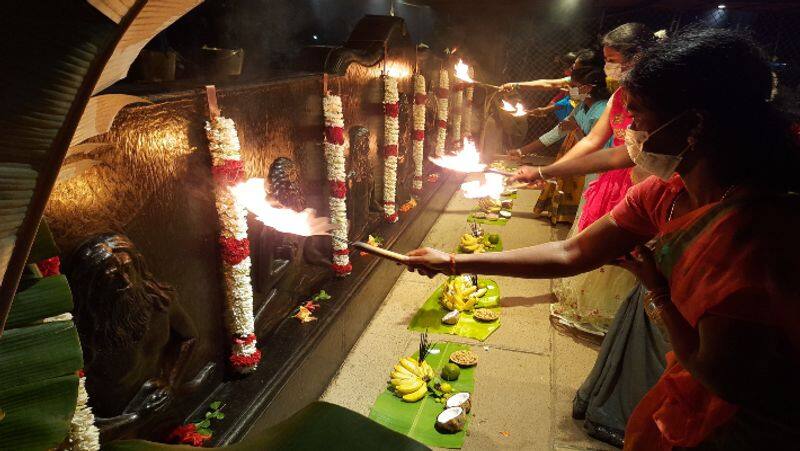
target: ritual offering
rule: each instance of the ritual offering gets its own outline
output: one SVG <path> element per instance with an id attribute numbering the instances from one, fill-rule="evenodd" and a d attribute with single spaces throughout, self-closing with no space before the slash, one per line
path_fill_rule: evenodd
<path id="1" fill-rule="evenodd" d="M 463 409 L 465 413 L 469 413 L 472 405 L 471 401 L 471 397 L 469 393 L 465 392 L 455 394 L 448 399 L 446 404 L 447 408 L 453 408 L 457 407 Z"/>
<path id="2" fill-rule="evenodd" d="M 513 200 L 511 199 L 501 199 L 501 206 L 503 210 L 510 210 L 513 206 Z"/>
<path id="3" fill-rule="evenodd" d="M 500 218 L 509 219 L 511 218 L 512 214 L 510 211 L 506 210 L 502 210 L 498 212 L 498 214 Z"/>
<path id="4" fill-rule="evenodd" d="M 450 361 L 456 364 L 461 367 L 469 367 L 477 365 L 478 361 L 477 355 L 473 352 L 469 350 L 460 350 L 453 352 L 450 356 Z"/>
<path id="5" fill-rule="evenodd" d="M 477 253 L 492 252 L 502 250 L 502 247 L 500 243 L 500 238 L 498 234 L 490 234 L 477 237 L 471 233 L 467 233 L 462 235 L 458 249 L 459 253 Z"/>
<path id="6" fill-rule="evenodd" d="M 458 379 L 460 375 L 460 368 L 458 365 L 451 363 L 446 363 L 442 369 L 441 374 L 442 379 L 449 381 L 454 381 Z"/>
<path id="7" fill-rule="evenodd" d="M 474 319 L 484 322 L 490 322 L 495 321 L 500 317 L 499 313 L 490 309 L 482 308 L 477 308 L 473 313 Z"/>
<path id="8" fill-rule="evenodd" d="M 453 310 L 445 314 L 442 318 L 442 323 L 449 325 L 453 325 L 457 324 L 460 318 L 460 312 L 457 310 Z"/>
<path id="9" fill-rule="evenodd" d="M 447 282 L 445 289 L 440 300 L 440 304 L 449 310 L 455 310 L 459 311 L 472 310 L 479 298 L 483 297 L 489 291 L 485 288 L 478 289 L 476 282 L 473 282 L 473 275 L 460 275 L 458 276 L 451 276 Z"/>
<path id="10" fill-rule="evenodd" d="M 411 357 L 402 358 L 394 367 L 390 374 L 390 389 L 405 402 L 416 402 L 422 399 L 428 393 L 428 381 L 436 377 L 433 368 L 424 360 L 431 348 L 427 338 L 427 334 L 421 334 L 419 352 L 417 358 Z"/>

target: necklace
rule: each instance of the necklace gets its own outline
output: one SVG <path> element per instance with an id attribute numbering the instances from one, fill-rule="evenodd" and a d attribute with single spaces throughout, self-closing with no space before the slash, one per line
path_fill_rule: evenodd
<path id="1" fill-rule="evenodd" d="M 673 218 L 674 212 L 677 202 L 682 195 L 686 191 L 683 188 L 674 198 L 668 215 L 667 222 L 671 221 Z M 737 187 L 737 185 L 730 185 L 720 198 L 719 202 L 724 201 Z"/>

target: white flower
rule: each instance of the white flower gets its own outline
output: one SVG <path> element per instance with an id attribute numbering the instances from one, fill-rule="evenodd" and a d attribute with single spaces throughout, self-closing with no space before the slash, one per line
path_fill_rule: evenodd
<path id="1" fill-rule="evenodd" d="M 348 231 L 349 227 L 346 209 L 346 199 L 329 196 L 329 216 L 334 229 L 330 232 L 333 237 L 332 246 L 334 251 L 340 251 L 348 248 Z M 328 181 L 346 182 L 346 162 L 344 146 L 325 141 L 324 148 Z M 325 127 L 333 127 L 344 128 L 344 123 L 341 98 L 335 95 L 325 95 L 323 99 L 323 108 Z M 349 256 L 333 254 L 332 260 L 335 265 L 344 266 L 349 265 Z"/>
<path id="2" fill-rule="evenodd" d="M 453 99 L 453 108 L 454 112 L 452 120 L 452 138 L 454 142 L 458 143 L 461 139 L 461 111 L 463 98 L 463 94 L 461 90 L 457 90 L 454 94 Z"/>
<path id="3" fill-rule="evenodd" d="M 212 161 L 215 166 L 222 164 L 224 160 L 240 160 L 240 145 L 236 129 L 233 120 L 220 116 L 211 122 L 207 122 L 205 127 L 209 143 L 209 149 L 212 157 Z"/>
<path id="4" fill-rule="evenodd" d="M 99 432 L 94 423 L 94 416 L 91 408 L 88 404 L 88 394 L 85 388 L 85 377 L 80 377 L 79 380 L 77 402 L 76 409 L 71 422 L 67 445 L 66 449 L 70 451 L 96 451 L 100 449 Z"/>
<path id="5" fill-rule="evenodd" d="M 394 203 L 396 199 L 397 167 L 397 156 L 385 156 L 384 165 L 384 188 L 383 193 L 384 207 L 384 211 L 387 216 L 393 215 L 396 211 Z M 399 142 L 399 121 L 397 117 L 393 117 L 388 114 L 384 114 L 384 146 L 392 145 L 397 146 Z M 384 103 L 391 104 L 399 102 L 399 95 L 397 89 L 397 80 L 387 75 L 384 79 Z"/>

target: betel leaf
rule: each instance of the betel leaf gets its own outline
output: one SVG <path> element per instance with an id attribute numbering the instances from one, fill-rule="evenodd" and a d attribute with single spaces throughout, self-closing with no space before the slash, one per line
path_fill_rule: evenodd
<path id="1" fill-rule="evenodd" d="M 221 404 L 221 402 L 219 401 L 214 401 L 216 402 L 212 402 L 209 406 L 210 409 L 217 410 L 220 408 Z"/>

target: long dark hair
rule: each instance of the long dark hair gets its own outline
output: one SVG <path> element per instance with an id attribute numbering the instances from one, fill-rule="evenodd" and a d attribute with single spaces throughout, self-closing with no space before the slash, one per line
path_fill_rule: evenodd
<path id="1" fill-rule="evenodd" d="M 689 110 L 695 110 L 702 114 L 703 120 L 697 142 L 712 160 L 719 181 L 728 184 L 748 183 L 771 189 L 786 190 L 797 190 L 799 186 L 800 162 L 797 143 L 790 131 L 789 121 L 769 100 L 772 87 L 772 76 L 765 54 L 746 33 L 722 29 L 690 27 L 667 39 L 641 54 L 637 63 L 628 74 L 622 84 L 647 108 L 669 118 Z"/>
<path id="2" fill-rule="evenodd" d="M 596 100 L 608 99 L 610 95 L 606 85 L 606 75 L 602 68 L 597 66 L 582 66 L 573 70 L 571 77 L 573 81 L 583 85 L 587 84 L 594 85 L 590 93 L 591 97 Z"/>
<path id="3" fill-rule="evenodd" d="M 644 24 L 632 22 L 618 26 L 604 35 L 601 41 L 603 46 L 612 48 L 620 52 L 626 60 L 630 60 L 643 51 L 655 44 L 657 40 L 652 30 Z"/>

